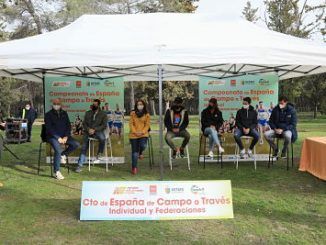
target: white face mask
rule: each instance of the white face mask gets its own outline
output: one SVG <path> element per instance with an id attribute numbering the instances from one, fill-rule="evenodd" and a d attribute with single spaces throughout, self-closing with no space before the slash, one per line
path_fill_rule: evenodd
<path id="1" fill-rule="evenodd" d="M 142 111 L 144 108 L 144 106 L 142 105 L 137 105 L 137 109 L 140 111 Z"/>
<path id="2" fill-rule="evenodd" d="M 243 105 L 244 110 L 245 109 L 248 109 L 249 107 L 249 105 Z"/>
<path id="3" fill-rule="evenodd" d="M 61 109 L 61 105 L 53 105 L 53 109 L 57 111 Z"/>
<path id="4" fill-rule="evenodd" d="M 30 106 L 26 106 L 25 109 L 28 110 L 30 109 Z"/>
<path id="5" fill-rule="evenodd" d="M 279 104 L 280 109 L 284 109 L 286 106 L 286 104 Z"/>

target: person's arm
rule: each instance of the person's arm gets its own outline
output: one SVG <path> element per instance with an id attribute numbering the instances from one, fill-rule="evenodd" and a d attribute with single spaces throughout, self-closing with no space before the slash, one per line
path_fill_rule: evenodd
<path id="1" fill-rule="evenodd" d="M 243 130 L 244 126 L 243 128 L 243 125 L 241 121 L 240 111 L 239 109 L 236 115 L 236 126 L 241 130 Z"/>
<path id="2" fill-rule="evenodd" d="M 104 131 L 107 127 L 107 121 L 108 121 L 107 117 L 105 113 L 102 113 L 101 117 L 101 121 L 99 126 L 95 128 L 95 131 L 99 132 Z"/>
<path id="3" fill-rule="evenodd" d="M 90 128 L 89 127 L 88 121 L 87 118 L 87 111 L 84 116 L 84 119 L 82 124 L 85 131 L 86 132 L 88 132 Z"/>
<path id="4" fill-rule="evenodd" d="M 271 115 L 269 119 L 269 125 L 272 130 L 276 129 L 276 125 L 275 121 L 276 117 L 275 115 L 276 113 L 276 109 L 273 109 Z"/>
<path id="5" fill-rule="evenodd" d="M 45 118 L 46 133 L 51 137 L 54 137 L 55 139 L 59 139 L 60 137 L 61 136 L 57 135 L 53 127 L 50 114 L 48 113 L 46 113 Z"/>
<path id="6" fill-rule="evenodd" d="M 180 126 L 179 129 L 180 127 L 180 131 L 185 130 L 189 124 L 189 116 L 187 111 L 185 111 L 184 116 L 183 122 Z"/>
<path id="7" fill-rule="evenodd" d="M 224 122 L 223 116 L 221 111 L 219 111 L 218 120 L 217 125 L 217 129 L 216 130 L 218 131 L 220 129 Z"/>
<path id="8" fill-rule="evenodd" d="M 205 112 L 205 111 L 204 109 L 201 113 L 201 125 L 203 129 L 204 129 L 210 126 L 209 124 L 208 126 L 208 122 Z"/>
<path id="9" fill-rule="evenodd" d="M 297 122 L 297 117 L 295 109 L 291 110 L 291 119 L 289 124 L 287 125 L 286 130 L 291 130 L 295 128 L 296 128 Z"/>
<path id="10" fill-rule="evenodd" d="M 66 119 L 66 123 L 65 136 L 68 137 L 71 135 L 71 125 L 68 113 L 66 111 L 65 113 Z"/>
<path id="11" fill-rule="evenodd" d="M 165 127 L 166 127 L 168 131 L 172 131 L 172 128 L 170 116 L 170 110 L 167 110 L 165 114 L 164 121 Z"/>
<path id="12" fill-rule="evenodd" d="M 149 112 L 147 115 L 146 113 L 146 118 L 144 127 L 142 131 L 142 132 L 144 135 L 148 133 L 150 128 L 150 117 Z"/>
<path id="13" fill-rule="evenodd" d="M 254 112 L 254 116 L 253 121 L 250 127 L 252 129 L 256 129 L 258 124 L 258 114 L 256 110 Z"/>
<path id="14" fill-rule="evenodd" d="M 130 117 L 129 125 L 130 131 L 130 133 L 133 134 L 138 133 L 136 132 L 135 123 L 134 116 L 134 112 L 131 112 Z"/>

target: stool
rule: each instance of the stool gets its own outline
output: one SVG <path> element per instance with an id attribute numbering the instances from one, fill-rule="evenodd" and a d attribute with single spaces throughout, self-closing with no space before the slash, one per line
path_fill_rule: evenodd
<path id="1" fill-rule="evenodd" d="M 270 146 L 269 152 L 269 156 L 268 167 L 269 169 L 271 164 L 273 165 L 274 161 L 274 157 L 272 155 L 272 147 Z M 291 140 L 291 153 L 292 169 L 294 166 L 294 156 L 293 151 L 294 153 L 293 147 L 293 143 Z M 289 169 L 289 145 L 286 150 L 287 160 L 287 172 Z M 276 143 L 278 150 L 279 148 L 279 142 L 280 138 L 281 140 L 283 139 L 284 141 L 284 138 L 282 137 L 275 137 L 274 140 L 274 142 L 276 138 Z M 276 162 L 278 159 L 279 158 L 276 158 Z"/>
<path id="2" fill-rule="evenodd" d="M 236 144 L 235 151 L 235 157 L 234 164 L 236 164 L 236 169 L 238 169 L 239 161 L 240 148 L 239 148 L 238 144 Z M 257 169 L 256 160 L 256 146 L 254 146 L 253 153 L 253 157 L 254 167 L 255 171 Z M 248 141 L 253 138 L 249 136 L 243 136 L 242 135 L 241 140 L 244 139 Z"/>
<path id="3" fill-rule="evenodd" d="M 190 165 L 190 161 L 189 150 L 188 145 L 187 145 L 184 150 L 185 150 L 186 154 L 187 155 L 183 158 L 186 159 L 187 159 L 188 168 L 189 172 L 191 170 Z M 172 171 L 173 165 L 173 160 L 176 160 L 172 158 L 172 150 L 173 149 L 169 148 L 169 162 L 170 168 Z M 181 137 L 176 137 L 173 139 L 177 140 L 184 139 Z"/>
<path id="4" fill-rule="evenodd" d="M 206 159 L 211 157 L 207 157 L 206 154 L 206 149 L 207 141 L 208 137 L 203 134 L 201 134 L 200 138 L 200 142 L 198 158 L 198 164 L 200 164 L 200 160 L 201 154 L 202 144 L 203 138 L 205 138 L 204 145 L 204 162 L 203 167 L 205 170 L 206 164 Z M 221 163 L 221 168 L 223 168 L 223 153 L 220 153 L 218 147 L 217 148 L 217 163 L 218 165 L 220 161 Z M 222 135 L 219 134 L 218 136 L 220 141 L 221 147 L 222 145 Z"/>
<path id="5" fill-rule="evenodd" d="M 110 147 L 111 163 L 112 167 L 113 165 L 113 160 L 112 143 L 110 137 L 110 135 L 105 132 L 106 139 L 105 142 L 105 158 L 106 168 L 106 172 L 108 172 L 108 163 L 109 165 L 108 156 L 108 149 L 107 151 L 108 146 Z M 94 158 L 95 154 L 95 142 L 96 142 L 100 141 L 98 139 L 93 137 L 89 137 L 88 140 L 88 147 L 89 145 L 88 154 L 88 160 L 89 170 L 90 172 L 91 160 L 91 151 L 92 153 L 92 158 Z M 94 162 L 93 165 L 94 167 Z"/>

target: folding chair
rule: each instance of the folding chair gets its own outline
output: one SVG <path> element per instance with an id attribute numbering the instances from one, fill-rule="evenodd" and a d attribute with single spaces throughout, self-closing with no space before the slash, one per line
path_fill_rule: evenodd
<path id="1" fill-rule="evenodd" d="M 182 158 L 185 159 L 187 159 L 188 168 L 189 172 L 191 170 L 190 165 L 190 158 L 188 144 L 185 148 L 186 154 L 186 156 Z M 173 167 L 173 161 L 176 160 L 172 158 L 172 150 L 173 149 L 169 148 L 169 163 L 171 171 Z M 178 140 L 183 139 L 182 137 L 175 137 L 174 140 Z M 177 156 L 177 158 L 180 158 L 180 156 Z"/>
<path id="2" fill-rule="evenodd" d="M 272 147 L 270 145 L 269 153 L 269 155 L 268 168 L 270 168 L 271 163 L 273 166 L 274 162 L 274 157 L 272 155 Z M 293 144 L 292 140 L 290 144 L 291 146 L 291 157 L 292 169 L 294 166 L 294 155 Z M 284 140 L 284 137 L 281 135 L 274 138 L 274 142 L 276 138 L 276 143 L 278 150 L 279 148 L 279 142 L 280 140 Z M 289 169 L 289 147 L 288 145 L 286 150 L 287 160 L 287 172 Z M 278 159 L 279 158 L 276 158 L 276 162 Z"/>
<path id="3" fill-rule="evenodd" d="M 199 151 L 198 158 L 198 165 L 200 164 L 201 154 L 203 139 L 204 137 L 204 162 L 203 167 L 205 170 L 206 165 L 206 161 L 207 159 L 211 159 L 210 157 L 206 156 L 206 152 L 207 140 L 209 137 L 204 135 L 205 134 L 201 134 L 200 139 Z M 223 153 L 220 153 L 220 152 L 217 146 L 216 148 L 217 150 L 216 161 L 217 159 L 217 164 L 221 163 L 221 168 L 223 168 Z M 222 147 L 222 135 L 219 134 L 218 136 L 220 140 L 221 145 Z M 213 157 L 214 159 L 214 156 Z"/>

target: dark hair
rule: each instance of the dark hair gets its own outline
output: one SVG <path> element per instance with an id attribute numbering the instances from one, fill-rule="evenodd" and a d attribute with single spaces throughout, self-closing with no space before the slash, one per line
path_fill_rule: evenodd
<path id="1" fill-rule="evenodd" d="M 183 103 L 183 99 L 180 97 L 176 97 L 174 101 L 174 103 L 181 104 Z"/>
<path id="2" fill-rule="evenodd" d="M 93 102 L 97 102 L 99 106 L 101 105 L 101 101 L 98 99 L 94 99 Z"/>
<path id="3" fill-rule="evenodd" d="M 250 97 L 246 97 L 242 100 L 248 102 L 250 105 L 251 103 L 251 98 Z"/>
<path id="4" fill-rule="evenodd" d="M 144 105 L 143 113 L 144 115 L 148 113 L 147 111 L 147 107 L 145 101 L 141 99 L 138 99 L 135 104 L 134 109 L 135 112 L 138 112 L 137 104 L 140 102 Z"/>
<path id="5" fill-rule="evenodd" d="M 280 96 L 278 101 L 280 102 L 281 101 L 288 102 L 288 98 L 286 96 L 282 95 Z"/>
<path id="6" fill-rule="evenodd" d="M 215 98 L 211 98 L 209 101 L 209 103 L 213 103 L 213 104 L 217 105 L 217 99 Z"/>

